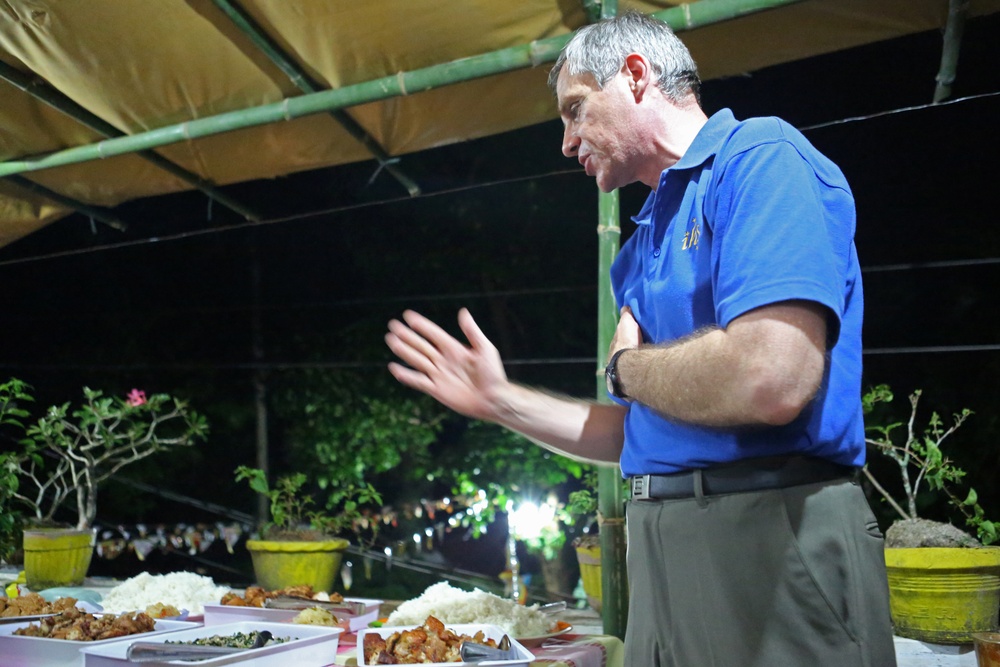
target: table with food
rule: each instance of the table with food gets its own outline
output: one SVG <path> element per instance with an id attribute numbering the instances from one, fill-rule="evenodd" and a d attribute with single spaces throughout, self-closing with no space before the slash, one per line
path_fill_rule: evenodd
<path id="1" fill-rule="evenodd" d="M 554 605 L 526 605 L 480 590 L 463 590 L 441 581 L 413 599 L 399 602 L 349 597 L 334 591 L 315 591 L 307 585 L 268 591 L 256 585 L 239 590 L 216 584 L 211 578 L 185 571 L 162 575 L 144 573 L 123 582 L 34 592 L 14 589 L 14 595 L 0 596 L 0 651 L 4 664 L 34 666 L 126 667 L 131 664 L 162 665 L 200 665 L 309 666 L 406 664 L 445 665 L 485 662 L 510 667 L 617 667 L 623 664 L 623 644 L 619 639 L 573 626 L 574 611 Z"/>

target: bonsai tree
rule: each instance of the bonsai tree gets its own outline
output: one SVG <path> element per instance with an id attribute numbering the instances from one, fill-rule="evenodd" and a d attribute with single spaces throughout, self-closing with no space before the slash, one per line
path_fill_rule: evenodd
<path id="1" fill-rule="evenodd" d="M 866 465 L 864 472 L 869 481 L 900 518 L 887 532 L 887 546 L 979 546 L 997 541 L 997 526 L 986 518 L 975 491 L 970 487 L 964 497 L 958 490 L 966 473 L 955 465 L 942 450 L 943 443 L 958 430 L 973 413 L 967 409 L 953 415 L 949 426 L 934 411 L 926 425 L 921 427 L 916 424 L 921 390 L 916 390 L 909 396 L 910 412 L 904 433 L 900 434 L 901 422 L 866 425 L 866 431 L 872 435 L 865 440 L 873 449 L 897 463 L 903 494 L 899 501 L 880 483 Z M 925 488 L 943 494 L 951 505 L 961 513 L 967 526 L 976 532 L 977 540 L 947 523 L 929 521 L 919 516 L 918 494 Z M 864 414 L 871 414 L 877 403 L 891 403 L 893 395 L 888 385 L 877 385 L 863 396 Z"/>
<path id="2" fill-rule="evenodd" d="M 332 490 L 323 509 L 317 508 L 312 495 L 303 491 L 308 477 L 301 472 L 279 477 L 273 487 L 269 485 L 266 474 L 260 469 L 240 465 L 235 471 L 235 481 L 247 480 L 251 489 L 265 496 L 270 504 L 270 520 L 262 526 L 260 532 L 262 539 L 278 541 L 314 541 L 336 536 L 349 531 L 359 538 L 364 526 L 371 531 L 370 541 L 373 542 L 378 530 L 378 522 L 368 522 L 361 507 L 368 504 L 382 505 L 382 497 L 371 484 L 360 485 L 352 483 Z"/>
<path id="3" fill-rule="evenodd" d="M 6 487 L 12 497 L 28 508 L 33 516 L 31 521 L 41 525 L 55 523 L 57 511 L 71 498 L 75 500 L 78 530 L 90 528 L 96 518 L 98 493 L 101 484 L 128 465 L 162 451 L 189 446 L 206 437 L 208 430 L 206 421 L 183 401 L 165 394 L 154 394 L 147 398 L 144 392 L 134 388 L 126 397 L 105 397 L 102 392 L 83 387 L 84 402 L 72 411 L 69 403 L 50 407 L 45 415 L 27 427 L 21 451 L 7 457 L 5 470 L 16 473 L 19 483 L 16 488 Z"/>

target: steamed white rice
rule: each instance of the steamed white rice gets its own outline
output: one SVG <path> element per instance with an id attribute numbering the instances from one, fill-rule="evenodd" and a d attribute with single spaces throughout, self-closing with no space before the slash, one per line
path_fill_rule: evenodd
<path id="1" fill-rule="evenodd" d="M 162 575 L 152 575 L 148 573 L 142 573 L 125 581 L 112 589 L 105 595 L 101 602 L 104 611 L 110 613 L 119 613 L 144 610 L 148 606 L 158 603 L 175 606 L 178 610 L 186 610 L 192 615 L 203 614 L 205 604 L 217 604 L 230 589 L 224 586 L 217 586 L 211 578 L 187 572 L 179 572 Z"/>
<path id="2" fill-rule="evenodd" d="M 465 591 L 451 586 L 446 582 L 440 582 L 429 587 L 418 597 L 402 603 L 387 619 L 385 626 L 420 626 L 430 614 L 446 624 L 461 624 L 468 623 L 496 625 L 515 638 L 539 637 L 548 633 L 553 625 L 553 618 L 538 609 L 539 605 L 524 606 L 515 602 L 481 590 Z"/>

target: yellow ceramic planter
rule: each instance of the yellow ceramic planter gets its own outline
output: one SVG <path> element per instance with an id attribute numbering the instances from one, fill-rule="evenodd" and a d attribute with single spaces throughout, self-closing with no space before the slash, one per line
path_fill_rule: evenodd
<path id="1" fill-rule="evenodd" d="M 901 636 L 939 644 L 959 644 L 972 643 L 972 633 L 996 630 L 1000 608 L 1000 547 L 978 548 L 887 548 L 885 552 L 892 618 L 896 633 Z"/>
<path id="2" fill-rule="evenodd" d="M 589 547 L 583 546 L 577 546 L 576 551 L 585 593 L 589 604 L 596 611 L 601 612 L 602 592 L 601 550 L 600 546 Z"/>
<path id="3" fill-rule="evenodd" d="M 349 543 L 346 539 L 335 538 L 321 541 L 288 541 L 248 540 L 246 547 L 250 551 L 257 583 L 266 590 L 276 590 L 290 586 L 309 585 L 316 591 L 331 592 L 339 572 L 343 554 Z"/>
<path id="4" fill-rule="evenodd" d="M 79 586 L 83 583 L 91 561 L 96 541 L 96 529 L 79 530 L 64 528 L 46 528 L 42 529 L 26 529 L 23 534 L 24 568 L 27 587 L 34 592 L 54 587 Z"/>

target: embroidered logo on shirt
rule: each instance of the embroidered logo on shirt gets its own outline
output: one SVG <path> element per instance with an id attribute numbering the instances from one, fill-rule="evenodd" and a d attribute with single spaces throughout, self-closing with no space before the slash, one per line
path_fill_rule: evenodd
<path id="1" fill-rule="evenodd" d="M 695 217 L 691 221 L 694 226 L 685 233 L 682 248 L 682 250 L 688 250 L 692 248 L 697 248 L 701 233 L 700 230 L 700 224 Z"/>

